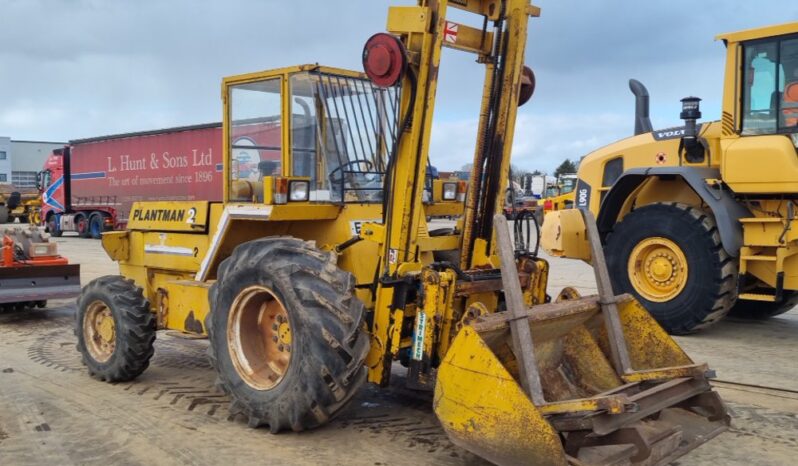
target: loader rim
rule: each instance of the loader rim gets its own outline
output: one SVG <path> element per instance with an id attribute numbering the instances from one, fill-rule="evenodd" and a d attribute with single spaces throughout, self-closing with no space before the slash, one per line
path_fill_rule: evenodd
<path id="1" fill-rule="evenodd" d="M 86 349 L 97 362 L 104 363 L 108 361 L 113 355 L 116 344 L 116 327 L 111 309 L 102 300 L 96 300 L 89 304 L 86 311 L 86 315 L 83 321 L 83 328 L 86 344 Z"/>
<path id="2" fill-rule="evenodd" d="M 291 360 L 291 327 L 288 314 L 283 303 L 271 289 L 260 285 L 255 285 L 246 288 L 237 296 L 231 307 L 227 331 L 228 347 L 233 364 L 241 377 L 248 385 L 257 390 L 271 390 L 280 383 L 288 370 Z"/>
<path id="3" fill-rule="evenodd" d="M 668 238 L 658 236 L 644 239 L 635 246 L 629 256 L 627 267 L 631 282 L 636 291 L 647 300 L 655 302 L 665 302 L 680 294 L 684 289 L 689 276 L 689 265 L 684 253 L 676 243 Z"/>

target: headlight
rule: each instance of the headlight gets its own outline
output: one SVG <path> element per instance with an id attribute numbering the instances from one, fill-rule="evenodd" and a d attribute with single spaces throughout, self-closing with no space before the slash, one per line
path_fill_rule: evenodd
<path id="1" fill-rule="evenodd" d="M 310 182 L 306 181 L 295 180 L 290 182 L 289 187 L 289 200 L 292 202 L 303 202 L 309 200 L 309 183 Z"/>
<path id="2" fill-rule="evenodd" d="M 442 199 L 448 201 L 452 201 L 456 199 L 457 195 L 457 182 L 452 182 L 450 183 L 443 183 Z"/>

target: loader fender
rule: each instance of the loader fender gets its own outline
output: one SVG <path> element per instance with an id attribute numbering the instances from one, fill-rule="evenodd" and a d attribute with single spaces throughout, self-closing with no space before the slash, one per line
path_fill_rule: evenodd
<path id="1" fill-rule="evenodd" d="M 730 191 L 709 186 L 704 180 L 709 179 L 721 179 L 719 170 L 711 168 L 679 167 L 651 167 L 649 168 L 636 168 L 625 171 L 608 192 L 601 204 L 599 213 L 597 217 L 597 225 L 603 241 L 618 221 L 618 216 L 626 200 L 647 178 L 663 176 L 677 176 L 684 180 L 709 207 L 716 221 L 723 247 L 729 255 L 736 258 L 743 243 L 742 227 L 738 219 L 752 216 L 749 210 L 735 200 Z"/>

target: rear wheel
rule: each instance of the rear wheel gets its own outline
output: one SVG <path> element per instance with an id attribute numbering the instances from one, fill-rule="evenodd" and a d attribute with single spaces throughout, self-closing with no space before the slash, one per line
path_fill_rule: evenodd
<path id="1" fill-rule="evenodd" d="M 739 300 L 730 311 L 729 315 L 740 318 L 756 320 L 764 320 L 788 312 L 798 305 L 798 292 L 792 291 L 784 291 L 784 296 L 781 302 L 768 302 L 744 300 Z"/>
<path id="2" fill-rule="evenodd" d="M 94 280 L 84 287 L 78 300 L 77 307 L 75 333 L 78 340 L 77 349 L 82 355 L 83 362 L 88 368 L 90 375 L 104 381 L 115 382 L 132 380 L 146 369 L 153 354 L 156 328 L 155 315 L 150 311 L 148 301 L 144 297 L 141 289 L 132 281 L 119 276 L 105 276 Z"/>
<path id="3" fill-rule="evenodd" d="M 78 233 L 79 237 L 84 238 L 90 238 L 91 234 L 89 224 L 89 219 L 84 215 L 80 214 L 75 217 L 75 226 Z"/>
<path id="4" fill-rule="evenodd" d="M 714 219 L 702 211 L 683 204 L 650 204 L 630 212 L 614 229 L 606 241 L 605 252 L 616 293 L 628 292 L 633 294 L 668 332 L 674 334 L 685 334 L 710 326 L 728 313 L 736 299 L 737 265 L 721 246 L 719 234 Z"/>
<path id="5" fill-rule="evenodd" d="M 104 216 L 100 213 L 93 213 L 89 220 L 89 237 L 96 239 L 101 239 L 104 228 Z"/>
<path id="6" fill-rule="evenodd" d="M 363 327 L 364 306 L 354 295 L 354 278 L 337 267 L 334 254 L 317 250 L 309 243 L 294 238 L 268 238 L 241 244 L 219 267 L 218 280 L 210 289 L 211 311 L 205 319 L 210 341 L 209 355 L 219 377 L 218 383 L 233 399 L 231 412 L 246 415 L 252 428 L 267 424 L 274 433 L 287 428 L 299 431 L 324 424 L 344 407 L 365 380 L 364 360 L 370 343 Z"/>

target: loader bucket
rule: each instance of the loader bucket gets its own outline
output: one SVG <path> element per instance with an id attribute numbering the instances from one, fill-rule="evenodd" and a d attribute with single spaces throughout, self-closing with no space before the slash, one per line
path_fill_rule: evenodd
<path id="1" fill-rule="evenodd" d="M 434 401 L 435 412 L 451 440 L 456 444 L 496 464 L 507 465 L 623 464 L 648 465 L 667 464 L 727 429 L 730 420 L 719 397 L 709 386 L 707 366 L 695 364 L 632 296 L 622 294 L 614 301 L 632 368 L 619 372 L 612 361 L 611 341 L 599 299 L 595 296 L 535 306 L 520 316 L 528 323 L 535 358 L 534 377 L 539 377 L 542 403 L 535 404 L 520 380 L 519 363 L 511 336 L 511 323 L 519 318 L 508 311 L 483 316 L 458 332 L 438 371 Z"/>

